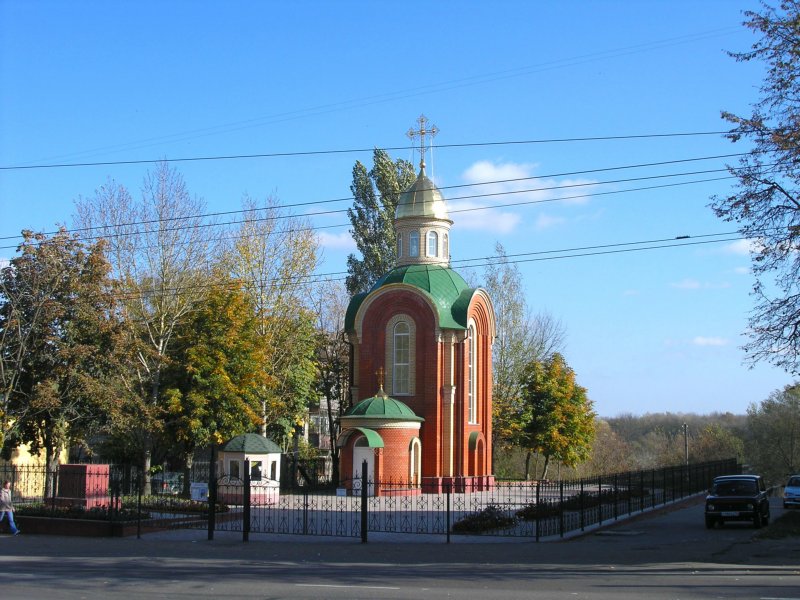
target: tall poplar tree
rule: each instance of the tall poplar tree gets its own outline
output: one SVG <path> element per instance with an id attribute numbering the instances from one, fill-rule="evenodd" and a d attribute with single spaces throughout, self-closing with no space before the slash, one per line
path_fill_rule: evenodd
<path id="1" fill-rule="evenodd" d="M 400 194 L 415 181 L 415 172 L 411 163 L 401 159 L 393 161 L 385 150 L 375 149 L 373 153 L 373 168 L 369 171 L 359 160 L 353 168 L 353 180 L 350 188 L 354 198 L 353 206 L 347 210 L 352 227 L 351 231 L 361 258 L 351 253 L 347 259 L 348 274 L 346 280 L 347 291 L 352 295 L 367 291 L 383 275 L 396 265 L 396 236 L 394 226 L 395 211 Z"/>

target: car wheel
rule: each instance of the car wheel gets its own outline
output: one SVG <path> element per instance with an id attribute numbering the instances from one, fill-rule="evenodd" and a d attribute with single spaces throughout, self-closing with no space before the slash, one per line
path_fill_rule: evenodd
<path id="1" fill-rule="evenodd" d="M 762 515 L 758 512 L 756 512 L 753 517 L 753 524 L 755 528 L 760 528 L 762 525 Z"/>
<path id="2" fill-rule="evenodd" d="M 709 529 L 713 529 L 715 524 L 715 519 L 711 517 L 706 517 L 705 520 L 706 527 Z"/>
<path id="3" fill-rule="evenodd" d="M 783 508 L 788 510 L 789 506 L 788 504 L 784 502 L 783 504 Z"/>

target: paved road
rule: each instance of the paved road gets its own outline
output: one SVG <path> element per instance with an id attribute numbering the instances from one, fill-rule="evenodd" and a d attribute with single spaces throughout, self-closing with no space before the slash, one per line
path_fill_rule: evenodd
<path id="1" fill-rule="evenodd" d="M 140 539 L 101 539 L 46 536 L 0 537 L 0 598 L 9 600 L 39 598 L 180 598 L 343 599 L 457 598 L 461 600 L 590 598 L 598 600 L 625 598 L 800 598 L 800 540 L 759 540 L 750 526 L 732 524 L 712 531 L 704 528 L 701 503 L 694 503 L 644 516 L 568 540 L 544 543 L 525 541 L 473 543 L 458 537 L 448 546 L 440 538 L 402 537 L 390 542 L 374 534 L 365 546 L 356 540 L 263 536 L 255 536 L 245 545 L 236 534 L 220 534 L 210 543 L 201 530 L 149 534 Z M 775 517 L 782 511 L 776 500 L 772 510 Z"/>

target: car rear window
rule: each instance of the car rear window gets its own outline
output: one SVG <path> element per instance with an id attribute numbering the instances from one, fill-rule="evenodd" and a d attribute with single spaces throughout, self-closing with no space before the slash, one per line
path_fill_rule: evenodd
<path id="1" fill-rule="evenodd" d="M 787 487 L 800 487 L 800 477 L 794 477 L 790 478 L 787 484 Z"/>

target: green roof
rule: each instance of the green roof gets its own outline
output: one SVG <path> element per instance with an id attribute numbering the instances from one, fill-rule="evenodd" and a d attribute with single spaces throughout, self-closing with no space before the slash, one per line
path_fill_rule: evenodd
<path id="1" fill-rule="evenodd" d="M 405 421 L 414 421 L 421 422 L 425 420 L 418 416 L 404 403 L 379 392 L 379 394 L 370 398 L 363 400 L 346 411 L 342 418 L 353 419 L 385 419 Z"/>
<path id="2" fill-rule="evenodd" d="M 258 434 L 249 433 L 237 436 L 228 441 L 221 449 L 226 452 L 243 452 L 249 454 L 258 454 L 281 453 L 281 448 L 271 440 Z"/>
<path id="3" fill-rule="evenodd" d="M 467 309 L 475 292 L 455 270 L 439 265 L 430 265 L 415 264 L 396 267 L 375 283 L 369 292 L 356 295 L 351 300 L 346 313 L 345 328 L 348 332 L 355 328 L 355 317 L 362 303 L 368 295 L 384 286 L 394 284 L 405 284 L 415 287 L 429 297 L 437 311 L 440 327 L 451 329 L 467 329 Z"/>

